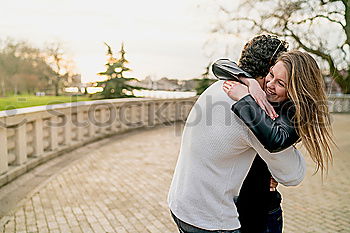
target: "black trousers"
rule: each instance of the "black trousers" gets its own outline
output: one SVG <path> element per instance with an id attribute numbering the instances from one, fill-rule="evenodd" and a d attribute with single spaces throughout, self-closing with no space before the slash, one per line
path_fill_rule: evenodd
<path id="1" fill-rule="evenodd" d="M 199 228 L 184 222 L 176 217 L 171 211 L 171 214 L 178 228 L 180 233 L 240 233 L 240 231 L 239 229 L 233 230 L 207 230 Z"/>

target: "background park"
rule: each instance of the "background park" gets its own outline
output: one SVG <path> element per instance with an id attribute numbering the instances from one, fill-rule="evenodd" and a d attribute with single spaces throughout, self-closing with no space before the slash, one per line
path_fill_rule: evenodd
<path id="1" fill-rule="evenodd" d="M 265 33 L 276 35 L 288 41 L 290 50 L 296 49 L 308 52 L 317 60 L 324 77 L 336 142 L 334 162 L 323 180 L 319 173 L 314 174 L 314 163 L 307 157 L 308 175 L 300 186 L 291 188 L 279 187 L 283 195 L 284 232 L 350 232 L 350 174 L 349 170 L 350 132 L 350 2 L 346 0 L 268 0 L 214 1 L 204 0 L 167 2 L 159 0 L 130 2 L 106 0 L 96 2 L 74 1 L 15 0 L 1 3 L 0 16 L 0 231 L 9 232 L 177 232 L 166 205 L 166 198 L 180 146 L 183 124 L 197 96 L 216 80 L 211 71 L 211 63 L 220 58 L 238 59 L 242 48 L 246 41 L 258 34 Z"/>

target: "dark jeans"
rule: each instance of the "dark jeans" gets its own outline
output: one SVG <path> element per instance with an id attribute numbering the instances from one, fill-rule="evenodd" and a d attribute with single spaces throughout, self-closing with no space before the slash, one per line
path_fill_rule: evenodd
<path id="1" fill-rule="evenodd" d="M 240 233 L 240 231 L 239 229 L 233 230 L 209 230 L 201 229 L 197 227 L 191 225 L 184 222 L 179 219 L 171 212 L 171 214 L 178 228 L 180 233 Z"/>
<path id="2" fill-rule="evenodd" d="M 263 231 L 262 231 L 252 228 L 248 228 L 249 230 L 245 229 L 249 226 L 242 226 L 242 232 L 247 233 L 249 233 L 250 230 L 254 229 L 254 233 L 258 232 L 263 233 L 282 233 L 283 227 L 283 217 L 282 212 L 283 212 L 279 200 L 279 202 L 274 203 L 273 208 L 275 209 L 268 211 L 266 218 L 266 229 L 265 226 Z M 272 193 L 270 194 L 276 195 L 275 199 L 276 201 L 279 197 L 281 200 L 281 197 L 279 193 Z M 234 203 L 237 204 L 238 196 L 234 196 Z M 269 206 L 270 209 L 273 206 Z M 251 222 L 252 225 L 255 222 Z M 260 216 L 263 217 L 265 216 Z"/>
<path id="3" fill-rule="evenodd" d="M 271 211 L 269 211 L 267 221 L 267 228 L 266 233 L 282 233 L 283 225 L 283 221 L 282 210 L 280 206 L 279 207 Z"/>

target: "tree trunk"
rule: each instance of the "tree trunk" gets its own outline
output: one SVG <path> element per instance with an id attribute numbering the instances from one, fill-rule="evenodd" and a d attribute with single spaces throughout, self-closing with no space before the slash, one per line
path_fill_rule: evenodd
<path id="1" fill-rule="evenodd" d="M 59 88 L 57 83 L 55 86 L 55 96 L 59 96 Z"/>
<path id="2" fill-rule="evenodd" d="M 55 77 L 58 79 L 54 82 L 55 90 L 55 96 L 59 96 L 59 77 Z"/>
<path id="3" fill-rule="evenodd" d="M 1 84 L 2 96 L 6 96 L 5 82 L 4 79 L 2 79 Z"/>
<path id="4" fill-rule="evenodd" d="M 14 91 L 14 95 L 18 95 L 18 86 L 17 82 L 15 82 Z"/>

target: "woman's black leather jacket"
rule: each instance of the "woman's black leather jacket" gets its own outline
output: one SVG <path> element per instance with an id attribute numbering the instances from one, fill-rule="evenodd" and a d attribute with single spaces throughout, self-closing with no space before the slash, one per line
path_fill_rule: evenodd
<path id="1" fill-rule="evenodd" d="M 294 106 L 290 101 L 283 102 L 278 104 L 271 103 L 279 117 L 273 120 L 260 107 L 256 102 L 251 95 L 248 95 L 238 101 L 232 106 L 232 110 L 249 128 L 254 134 L 264 147 L 270 152 L 277 152 L 285 149 L 297 142 L 299 138 L 294 126 L 293 119 L 295 111 Z"/>
<path id="2" fill-rule="evenodd" d="M 248 78 L 252 78 L 252 76 L 247 72 L 246 72 L 240 68 L 238 66 L 235 62 L 228 59 L 218 59 L 212 66 L 212 70 L 214 74 L 218 79 L 225 80 L 229 80 L 241 82 L 241 81 L 238 77 L 244 76 L 244 77 Z"/>

